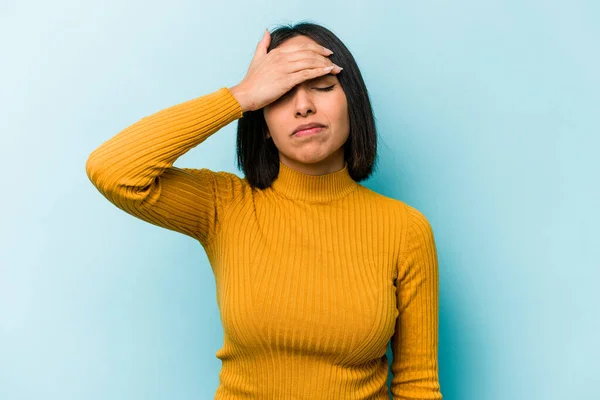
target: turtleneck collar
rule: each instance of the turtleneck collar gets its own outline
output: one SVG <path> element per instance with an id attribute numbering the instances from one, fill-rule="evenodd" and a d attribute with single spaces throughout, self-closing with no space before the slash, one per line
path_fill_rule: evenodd
<path id="1" fill-rule="evenodd" d="M 273 190 L 287 198 L 307 202 L 325 203 L 342 198 L 357 188 L 360 185 L 352 179 L 348 170 L 347 161 L 341 170 L 318 176 L 305 174 L 287 166 L 280 161 L 278 177 L 273 181 L 272 186 Z"/>

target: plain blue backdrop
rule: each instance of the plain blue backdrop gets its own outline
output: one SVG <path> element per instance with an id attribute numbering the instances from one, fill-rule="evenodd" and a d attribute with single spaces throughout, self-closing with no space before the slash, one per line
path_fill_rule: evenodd
<path id="1" fill-rule="evenodd" d="M 214 354 L 222 344 L 222 331 L 215 295 L 214 279 L 203 248 L 193 239 L 134 219 L 105 200 L 89 181 L 84 170 L 87 157 L 98 146 L 130 124 L 161 109 L 242 81 L 263 29 L 303 21 L 317 22 L 332 30 L 346 43 L 361 68 L 375 110 L 379 139 L 379 168 L 366 186 L 420 209 L 432 223 L 438 248 L 440 275 L 440 379 L 444 400 L 600 399 L 599 290 L 599 209 L 600 9 L 598 1 L 564 0 L 363 1 L 225 2 L 113 0 L 93 3 L 58 1 L 3 1 L 0 5 L 0 91 L 2 184 L 0 238 L 0 398 L 4 400 L 213 399 L 221 363 Z M 176 166 L 241 172 L 234 166 L 236 121 L 176 161 Z"/>

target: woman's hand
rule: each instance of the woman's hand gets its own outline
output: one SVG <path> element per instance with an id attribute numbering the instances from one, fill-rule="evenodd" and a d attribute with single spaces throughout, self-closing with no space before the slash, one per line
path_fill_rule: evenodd
<path id="1" fill-rule="evenodd" d="M 300 83 L 332 72 L 339 73 L 342 69 L 330 61 L 328 57 L 332 52 L 317 44 L 292 45 L 276 48 L 267 53 L 271 38 L 269 32 L 265 31 L 262 39 L 258 44 L 247 73 L 241 83 L 229 89 L 241 105 L 244 112 L 258 110 L 276 100 Z"/>

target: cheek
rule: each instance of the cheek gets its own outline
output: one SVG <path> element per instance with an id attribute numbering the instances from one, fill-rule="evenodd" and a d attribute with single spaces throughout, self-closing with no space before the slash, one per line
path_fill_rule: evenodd
<path id="1" fill-rule="evenodd" d="M 347 107 L 337 107 L 329 111 L 329 115 L 331 119 L 331 122 L 340 128 L 345 127 L 349 124 L 349 119 Z"/>
<path id="2" fill-rule="evenodd" d="M 340 96 L 332 103 L 336 105 L 335 107 L 331 107 L 330 111 L 331 115 L 335 117 L 338 122 L 343 122 L 347 119 L 348 113 L 348 109 L 347 100 L 343 92 L 338 95 Z"/>
<path id="3" fill-rule="evenodd" d="M 270 110 L 263 110 L 264 124 L 265 122 L 265 128 L 274 136 L 278 134 L 278 132 L 282 130 L 280 122 L 277 117 L 277 113 L 272 109 Z"/>

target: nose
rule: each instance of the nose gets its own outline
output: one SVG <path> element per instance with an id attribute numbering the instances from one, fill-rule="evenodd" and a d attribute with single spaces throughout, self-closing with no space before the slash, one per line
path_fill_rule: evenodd
<path id="1" fill-rule="evenodd" d="M 298 85 L 294 91 L 293 96 L 293 103 L 296 111 L 296 115 L 300 115 L 304 116 L 310 113 L 314 113 L 316 108 L 310 90 L 303 85 Z"/>

